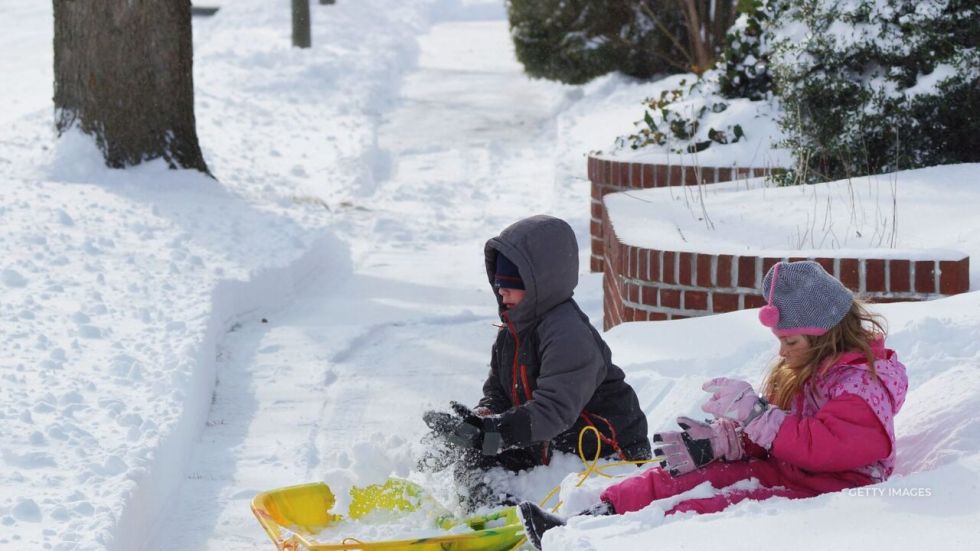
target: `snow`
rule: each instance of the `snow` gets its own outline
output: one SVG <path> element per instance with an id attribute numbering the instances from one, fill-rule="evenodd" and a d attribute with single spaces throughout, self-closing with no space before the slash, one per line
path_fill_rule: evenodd
<path id="1" fill-rule="evenodd" d="M 586 151 L 606 149 L 642 113 L 639 101 L 663 83 L 643 84 L 613 74 L 579 87 L 525 79 L 514 59 L 501 4 L 495 0 L 340 1 L 332 6 L 313 5 L 313 48 L 297 51 L 289 46 L 289 2 L 260 0 L 207 2 L 222 7 L 214 17 L 194 19 L 196 115 L 204 155 L 217 180 L 190 171 L 168 171 L 159 161 L 124 170 L 107 170 L 88 136 L 53 134 L 51 99 L 51 2 L 1 0 L 3 134 L 0 136 L 0 550 L 273 549 L 247 507 L 256 492 L 309 481 L 327 481 L 345 512 L 348 487 L 378 482 L 394 474 L 419 482 L 451 507 L 448 477 L 416 473 L 414 458 L 422 451 L 422 411 L 478 398 L 495 332 L 495 306 L 483 272 L 482 243 L 518 217 L 547 211 L 570 221 L 580 242 L 582 274 L 576 298 L 597 324 L 601 315 L 601 277 L 588 272 L 589 185 L 584 179 Z M 856 548 L 872 536 L 896 549 L 969 549 L 980 519 L 980 300 L 976 292 L 923 304 L 892 304 L 881 307 L 892 328 L 890 343 L 910 369 L 911 394 L 898 417 L 899 475 L 877 489 L 888 492 L 745 504 L 714 516 L 662 516 L 669 503 L 615 518 L 574 519 L 569 527 L 548 533 L 546 549 L 705 547 L 730 539 L 738 548 L 792 537 L 802 549 Z M 657 324 L 623 324 L 606 335 L 655 430 L 669 428 L 675 416 L 696 414 L 703 379 L 722 374 L 758 381 L 774 353 L 773 338 L 755 321 L 754 311 Z M 975 164 L 901 173 L 899 237 L 902 247 L 946 247 L 973 253 Z M 591 505 L 609 479 L 592 477 L 578 486 L 578 457 L 558 456 L 551 466 L 517 475 L 494 473 L 504 487 L 529 499 L 540 499 L 559 482 L 565 513 Z M 807 211 L 830 188 L 718 190 L 708 210 L 717 226 L 740 217 L 764 228 L 778 218 L 734 198 L 741 193 Z M 419 528 L 399 523 L 350 527 L 376 538 L 401 538 Z M 748 247 L 783 238 L 746 232 Z"/>
<path id="2" fill-rule="evenodd" d="M 958 260 L 965 255 L 980 256 L 980 224 L 969 201 L 980 181 L 980 164 L 959 164 L 884 174 L 805 186 L 776 187 L 761 178 L 693 187 L 652 189 L 612 194 L 604 199 L 617 235 L 623 242 L 652 249 L 727 254 L 759 253 L 778 257 L 801 256 L 831 257 L 856 256 L 891 258 Z M 980 267 L 974 267 L 973 280 L 980 276 Z"/>
<path id="3" fill-rule="evenodd" d="M 644 127 L 644 99 L 660 98 L 663 91 L 680 91 L 684 94 L 676 101 L 668 105 L 668 109 L 690 121 L 698 120 L 699 127 L 692 140 L 679 140 L 666 130 L 661 111 L 647 109 L 660 129 L 669 135 L 667 142 L 661 146 L 651 144 L 635 150 L 625 144 L 615 147 L 605 147 L 600 157 L 624 161 L 658 164 L 713 167 L 787 167 L 793 165 L 789 151 L 778 144 L 784 137 L 777 122 L 781 113 L 779 101 L 753 101 L 743 98 L 726 98 L 720 95 L 717 71 L 710 71 L 704 74 L 702 83 L 692 89 L 697 77 L 693 74 L 672 75 L 652 82 L 627 84 L 610 91 L 607 103 L 615 103 L 617 108 L 592 113 L 596 117 L 602 117 L 611 111 L 627 110 L 615 118 L 614 137 L 625 137 L 634 134 Z M 731 140 L 736 125 L 743 129 L 745 135 L 739 141 L 722 145 L 714 142 L 705 150 L 695 153 L 687 153 L 687 145 L 707 140 L 710 129 L 726 132 Z M 725 105 L 724 110 L 717 112 L 712 110 L 712 105 Z M 697 114 L 705 105 L 709 110 L 698 119 Z M 618 121 L 631 121 L 632 127 Z M 590 102 L 588 108 L 597 109 Z"/>

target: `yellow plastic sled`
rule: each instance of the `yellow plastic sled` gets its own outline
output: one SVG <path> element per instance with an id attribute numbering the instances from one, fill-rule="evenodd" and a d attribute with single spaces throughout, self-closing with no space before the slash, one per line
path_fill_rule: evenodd
<path id="1" fill-rule="evenodd" d="M 251 508 L 256 517 L 279 551 L 383 550 L 388 551 L 507 551 L 519 545 L 524 535 L 514 507 L 510 507 L 487 515 L 459 520 L 448 517 L 439 518 L 438 525 L 447 530 L 455 526 L 466 525 L 474 532 L 451 534 L 415 539 L 366 542 L 347 540 L 341 543 L 324 543 L 314 539 L 317 534 L 341 520 L 341 516 L 329 512 L 337 500 L 330 489 L 325 483 L 311 483 L 261 492 L 253 498 Z M 415 511 L 428 498 L 420 487 L 408 481 L 393 479 L 384 484 L 351 489 L 350 518 L 355 520 L 374 510 L 380 509 L 407 512 Z"/>

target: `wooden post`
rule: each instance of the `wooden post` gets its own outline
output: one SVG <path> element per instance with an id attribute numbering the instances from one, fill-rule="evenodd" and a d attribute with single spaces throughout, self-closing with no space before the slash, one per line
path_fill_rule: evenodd
<path id="1" fill-rule="evenodd" d="M 307 48 L 311 47 L 311 24 L 309 0 L 292 0 L 292 40 L 293 46 L 301 48 Z"/>

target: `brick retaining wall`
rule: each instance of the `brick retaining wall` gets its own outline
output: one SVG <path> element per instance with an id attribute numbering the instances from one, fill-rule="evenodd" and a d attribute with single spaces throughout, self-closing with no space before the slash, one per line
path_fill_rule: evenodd
<path id="1" fill-rule="evenodd" d="M 765 175 L 765 168 L 702 169 L 610 161 L 589 157 L 589 176 L 592 186 L 592 271 L 603 271 L 604 316 L 603 325 L 606 330 L 623 322 L 680 319 L 765 306 L 765 300 L 758 294 L 762 279 L 770 267 L 780 261 L 815 260 L 846 286 L 866 300 L 873 302 L 918 301 L 967 292 L 969 288 L 969 257 L 935 260 L 918 258 L 788 257 L 719 254 L 649 249 L 621 243 L 601 198 L 606 194 L 626 190 L 673 185 L 722 182 L 721 177 L 751 177 Z"/>
<path id="2" fill-rule="evenodd" d="M 716 183 L 746 178 L 766 176 L 769 172 L 767 168 L 753 167 L 705 167 L 674 165 L 663 165 L 609 160 L 590 156 L 588 160 L 588 177 L 591 183 L 591 220 L 590 229 L 592 254 L 590 261 L 590 269 L 594 272 L 603 272 L 603 248 L 602 197 L 609 193 L 648 188 Z"/>

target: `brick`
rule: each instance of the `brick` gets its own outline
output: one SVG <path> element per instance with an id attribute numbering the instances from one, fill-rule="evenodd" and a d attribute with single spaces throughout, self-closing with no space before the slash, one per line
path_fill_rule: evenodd
<path id="1" fill-rule="evenodd" d="M 705 254 L 697 254 L 696 257 L 697 272 L 696 281 L 696 285 L 702 287 L 709 287 L 713 285 L 714 278 L 711 272 L 713 256 Z"/>
<path id="2" fill-rule="evenodd" d="M 682 166 L 683 181 L 684 185 L 696 185 L 699 183 L 698 178 L 698 172 L 695 167 L 687 166 Z"/>
<path id="3" fill-rule="evenodd" d="M 762 177 L 767 175 L 769 171 L 765 168 L 753 168 L 753 172 L 755 177 Z"/>
<path id="4" fill-rule="evenodd" d="M 739 295 L 730 293 L 716 293 L 718 292 L 712 294 L 712 306 L 714 312 L 730 312 L 738 310 Z"/>
<path id="5" fill-rule="evenodd" d="M 649 164 L 643 164 L 641 169 L 643 188 L 650 188 L 655 186 L 654 171 L 654 166 Z"/>
<path id="6" fill-rule="evenodd" d="M 708 310 L 708 293 L 704 291 L 684 291 L 684 308 L 690 310 Z"/>
<path id="7" fill-rule="evenodd" d="M 643 286 L 641 289 L 641 293 L 640 302 L 645 305 L 653 307 L 658 306 L 658 288 L 653 286 Z"/>
<path id="8" fill-rule="evenodd" d="M 640 289 L 638 285 L 634 284 L 627 284 L 627 296 L 629 301 L 635 304 L 639 302 Z"/>
<path id="9" fill-rule="evenodd" d="M 703 183 L 716 183 L 717 169 L 713 167 L 702 167 L 701 171 L 702 179 Z"/>
<path id="10" fill-rule="evenodd" d="M 691 285 L 693 282 L 692 278 L 693 274 L 693 261 L 694 255 L 691 253 L 683 252 L 678 254 L 679 270 L 679 279 L 678 283 L 682 285 Z"/>
<path id="11" fill-rule="evenodd" d="M 764 278 L 768 271 L 776 264 L 783 260 L 779 258 L 773 258 L 764 258 L 762 268 L 762 277 Z"/>
<path id="12" fill-rule="evenodd" d="M 619 176 L 618 177 L 618 186 L 622 189 L 628 189 L 630 186 L 630 163 L 622 162 L 617 163 Z"/>
<path id="13" fill-rule="evenodd" d="M 915 261 L 915 291 L 921 293 L 933 293 L 937 292 L 935 281 L 935 261 Z"/>
<path id="14" fill-rule="evenodd" d="M 876 297 L 872 296 L 865 299 L 869 302 L 877 304 L 889 303 L 908 302 L 916 302 L 924 300 L 916 297 Z"/>
<path id="15" fill-rule="evenodd" d="M 591 235 L 596 236 L 601 236 L 603 227 L 601 221 L 597 220 L 592 220 L 590 223 L 590 231 Z"/>
<path id="16" fill-rule="evenodd" d="M 815 261 L 821 265 L 828 274 L 834 275 L 834 258 L 816 258 Z"/>
<path id="17" fill-rule="evenodd" d="M 680 300 L 681 296 L 679 290 L 671 289 L 660 289 L 660 306 L 667 308 L 680 308 Z"/>
<path id="18" fill-rule="evenodd" d="M 635 309 L 628 307 L 624 308 L 623 322 L 631 322 L 635 321 Z"/>
<path id="19" fill-rule="evenodd" d="M 649 321 L 666 321 L 668 318 L 667 314 L 662 312 L 649 312 L 648 317 Z"/>
<path id="20" fill-rule="evenodd" d="M 968 257 L 958 261 L 940 261 L 940 293 L 949 295 L 967 292 L 969 289 L 969 259 Z"/>
<path id="21" fill-rule="evenodd" d="M 637 249 L 638 253 L 638 266 L 636 278 L 643 281 L 649 281 L 649 250 L 645 249 Z"/>
<path id="22" fill-rule="evenodd" d="M 809 260 L 809 258 L 796 256 L 797 257 L 790 257 L 786 260 L 789 262 L 797 262 L 802 261 Z"/>
<path id="23" fill-rule="evenodd" d="M 886 291 L 885 278 L 885 261 L 882 259 L 867 259 L 865 262 L 865 292 L 873 293 Z"/>
<path id="24" fill-rule="evenodd" d="M 674 314 L 670 314 L 669 319 L 672 320 L 678 320 L 687 319 L 690 317 L 689 316 Z"/>
<path id="25" fill-rule="evenodd" d="M 593 258 L 597 258 L 602 261 L 604 254 L 604 244 L 602 240 L 594 237 L 591 240 L 591 252 Z"/>
<path id="26" fill-rule="evenodd" d="M 717 182 L 727 182 L 732 180 L 732 169 L 728 167 L 721 168 L 717 168 Z"/>
<path id="27" fill-rule="evenodd" d="M 731 272 L 733 257 L 732 255 L 719 255 L 717 263 L 715 284 L 717 287 L 726 288 L 732 287 Z"/>
<path id="28" fill-rule="evenodd" d="M 663 275 L 662 279 L 664 283 L 676 283 L 675 272 L 674 268 L 675 264 L 675 253 L 672 251 L 664 251 L 662 265 Z"/>
<path id="29" fill-rule="evenodd" d="M 668 185 L 669 172 L 670 168 L 666 165 L 654 165 L 655 175 L 655 187 L 664 187 Z"/>
<path id="30" fill-rule="evenodd" d="M 614 163 L 609 160 L 602 161 L 600 175 L 601 173 L 600 183 L 604 186 L 613 186 L 613 167 Z"/>
<path id="31" fill-rule="evenodd" d="M 910 279 L 910 260 L 890 260 L 889 265 L 890 285 L 889 292 L 907 292 L 912 291 Z"/>
<path id="32" fill-rule="evenodd" d="M 625 255 L 626 260 L 625 271 L 625 276 L 629 278 L 635 278 L 638 270 L 637 248 L 627 245 L 625 247 L 626 250 Z"/>
<path id="33" fill-rule="evenodd" d="M 684 174 L 681 166 L 674 165 L 669 168 L 668 182 L 667 186 L 678 186 L 682 185 Z"/>
<path id="34" fill-rule="evenodd" d="M 596 158 L 589 156 L 587 159 L 587 176 L 590 181 L 594 181 L 596 178 L 595 176 L 597 171 L 596 168 Z"/>
<path id="35" fill-rule="evenodd" d="M 840 272 L 839 279 L 844 286 L 853 291 L 859 291 L 860 279 L 859 264 L 859 260 L 855 258 L 842 258 L 840 261 Z"/>
<path id="36" fill-rule="evenodd" d="M 755 288 L 758 286 L 756 280 L 756 257 L 746 256 L 742 256 L 738 258 L 738 270 L 737 279 L 739 287 L 748 288 Z"/>
<path id="37" fill-rule="evenodd" d="M 768 303 L 762 296 L 758 294 L 753 293 L 751 294 L 744 294 L 744 309 L 756 308 L 764 306 Z"/>
<path id="38" fill-rule="evenodd" d="M 590 203 L 591 211 L 591 215 L 592 219 L 597 220 L 601 220 L 602 216 L 603 206 L 600 202 L 592 201 Z"/>
<path id="39" fill-rule="evenodd" d="M 656 250 L 649 250 L 650 257 L 649 278 L 650 281 L 661 281 L 660 268 L 661 264 L 660 251 Z"/>
<path id="40" fill-rule="evenodd" d="M 643 189 L 642 172 L 642 165 L 639 163 L 630 163 L 630 187 L 636 189 Z"/>
<path id="41" fill-rule="evenodd" d="M 593 255 L 590 259 L 590 271 L 593 273 L 599 273 L 603 271 L 604 262 L 601 256 L 595 256 L 595 250 L 593 250 Z"/>

